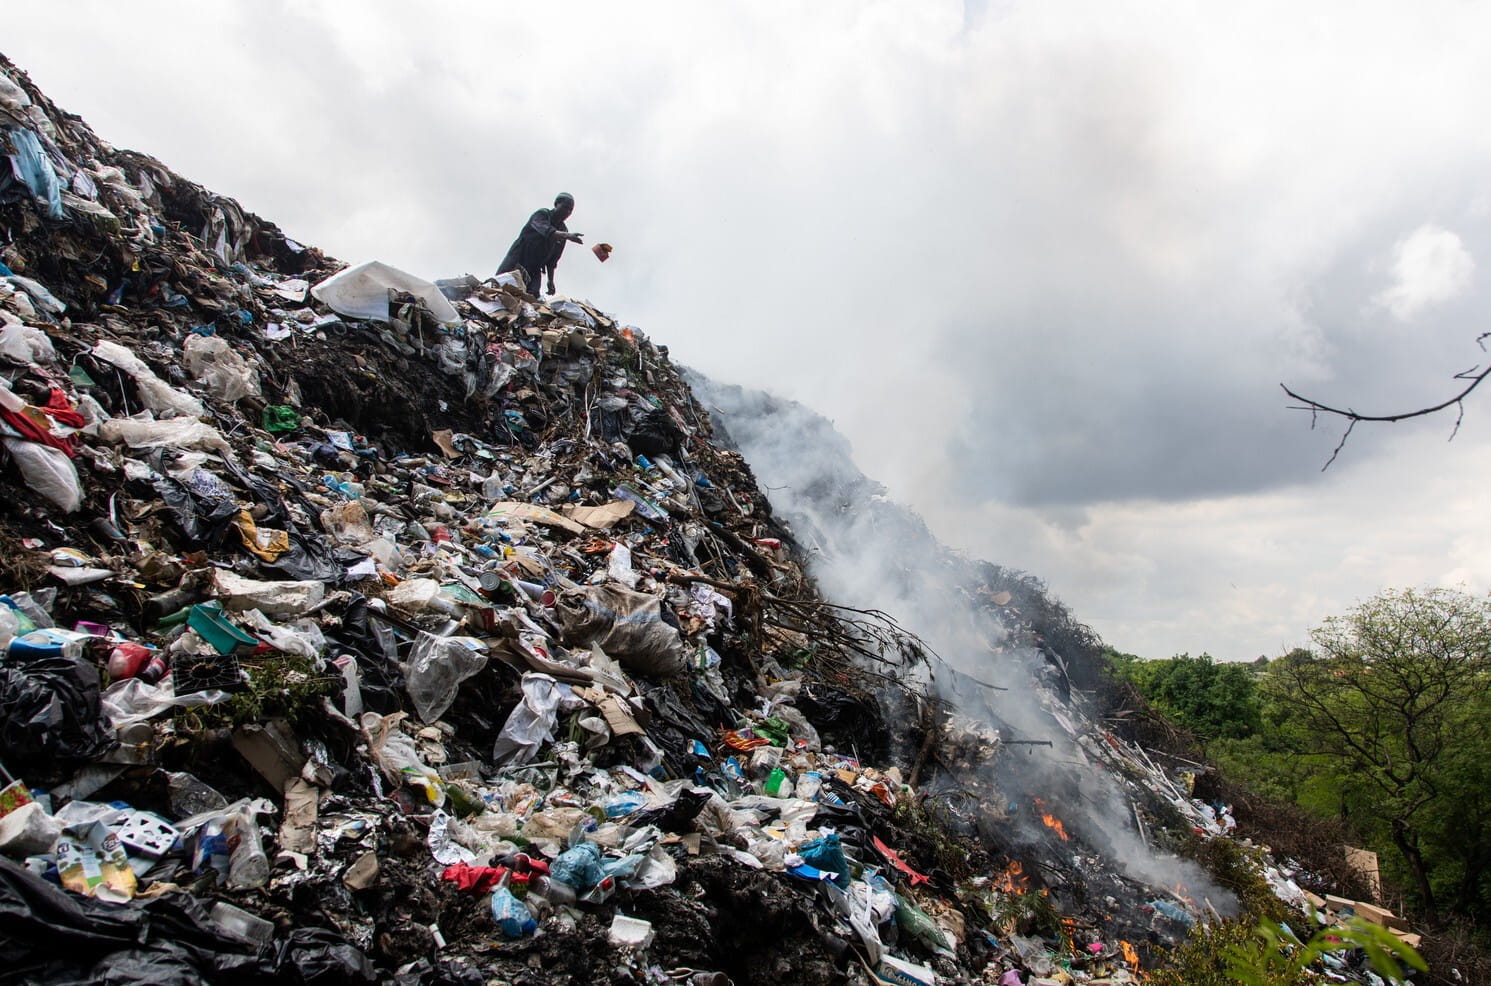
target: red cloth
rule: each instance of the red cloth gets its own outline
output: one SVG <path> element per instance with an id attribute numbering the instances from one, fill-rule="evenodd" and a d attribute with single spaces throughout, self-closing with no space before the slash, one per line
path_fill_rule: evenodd
<path id="1" fill-rule="evenodd" d="M 29 405 L 20 412 L 13 412 L 0 407 L 0 418 L 10 425 L 24 438 L 59 449 L 70 457 L 74 456 L 78 442 L 77 436 L 62 437 L 53 433 L 50 429 L 50 423 L 41 410 Z"/>
<path id="2" fill-rule="evenodd" d="M 504 875 L 510 871 L 505 867 L 477 867 L 462 862 L 447 867 L 442 873 L 442 879 L 455 883 L 460 889 L 472 892 L 489 892 L 495 889 Z"/>
<path id="3" fill-rule="evenodd" d="M 525 854 L 518 854 L 513 858 L 514 866 L 480 867 L 464 863 L 452 864 L 441 873 L 443 879 L 457 884 L 460 889 L 472 892 L 488 892 L 494 890 L 501 881 L 504 875 L 508 875 L 509 883 L 526 885 L 534 873 L 547 874 L 550 869 L 546 861 L 530 857 Z"/>
<path id="4" fill-rule="evenodd" d="M 50 391 L 47 403 L 39 409 L 61 423 L 76 428 L 82 428 L 86 422 L 82 415 L 74 408 L 64 392 L 60 388 L 52 387 Z"/>

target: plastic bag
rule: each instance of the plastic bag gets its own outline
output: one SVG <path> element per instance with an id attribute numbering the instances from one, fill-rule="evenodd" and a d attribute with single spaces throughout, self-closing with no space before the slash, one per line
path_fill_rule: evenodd
<path id="1" fill-rule="evenodd" d="M 414 643 L 408 665 L 407 689 L 419 718 L 426 723 L 435 722 L 446 712 L 454 701 L 461 683 L 484 669 L 487 662 L 486 648 L 478 639 L 469 637 L 442 637 L 422 631 Z"/>
<path id="2" fill-rule="evenodd" d="M 337 504 L 321 512 L 320 521 L 323 529 L 334 544 L 345 546 L 358 547 L 374 540 L 377 536 L 361 503 L 355 500 Z"/>
<path id="3" fill-rule="evenodd" d="M 492 915 L 498 926 L 507 937 L 515 939 L 531 935 L 536 932 L 537 924 L 528 908 L 504 887 L 500 887 L 493 894 L 491 903 Z"/>
<path id="4" fill-rule="evenodd" d="M 11 639 L 23 632 L 20 628 L 20 615 L 18 611 L 3 603 L 0 603 L 0 651 L 8 646 Z"/>
<path id="5" fill-rule="evenodd" d="M 617 541 L 613 546 L 608 558 L 608 574 L 611 579 L 625 586 L 629 589 L 635 589 L 639 577 L 632 567 L 632 557 L 629 547 Z"/>
<path id="6" fill-rule="evenodd" d="M 300 983 L 309 986 L 353 986 L 377 983 L 379 979 L 374 965 L 366 954 L 332 930 L 321 928 L 299 928 L 289 933 L 277 956 L 278 981 L 290 984 Z"/>
<path id="7" fill-rule="evenodd" d="M 600 845 L 590 842 L 586 842 L 565 851 L 550 864 L 550 874 L 552 878 L 580 891 L 585 891 L 599 883 L 607 874 L 600 861 L 602 852 Z"/>
<path id="8" fill-rule="evenodd" d="M 99 424 L 99 437 L 110 444 L 125 444 L 132 448 L 146 448 L 169 447 L 175 449 L 192 449 L 225 453 L 230 451 L 230 446 L 217 429 L 194 418 L 184 417 L 164 420 L 153 420 L 146 418 L 112 418 Z"/>
<path id="9" fill-rule="evenodd" d="M 389 289 L 411 294 L 423 302 L 436 319 L 443 323 L 460 323 L 461 317 L 435 284 L 380 262 L 373 261 L 342 270 L 312 287 L 310 294 L 339 314 L 356 319 L 389 321 Z"/>
<path id="10" fill-rule="evenodd" d="M 493 758 L 496 763 L 510 762 L 516 764 L 527 763 L 545 743 L 552 741 L 554 729 L 557 723 L 557 711 L 563 696 L 560 683 L 550 676 L 536 673 L 523 674 L 521 684 L 523 699 L 511 712 L 494 745 Z"/>
<path id="11" fill-rule="evenodd" d="M 0 354 L 17 362 L 32 364 L 55 361 L 56 357 L 53 345 L 48 335 L 39 328 L 23 324 L 0 324 Z"/>
<path id="12" fill-rule="evenodd" d="M 12 663 L 0 667 L 0 761 L 27 772 L 27 778 L 49 776 L 95 760 L 116 745 L 102 719 L 98 670 L 86 660 L 57 656 L 35 657 L 24 664 Z"/>
<path id="13" fill-rule="evenodd" d="M 204 336 L 194 333 L 188 335 L 183 347 L 185 368 L 216 399 L 235 402 L 247 396 L 259 397 L 261 392 L 258 371 L 228 345 L 226 340 L 218 336 Z"/>
<path id="14" fill-rule="evenodd" d="M 648 407 L 644 408 L 632 407 L 622 427 L 627 446 L 634 452 L 650 456 L 675 453 L 683 434 L 668 412 L 664 409 Z"/>
<path id="15" fill-rule="evenodd" d="M 269 405 L 264 408 L 261 415 L 261 424 L 264 429 L 274 434 L 284 433 L 293 431 L 300 427 L 301 417 L 299 412 L 293 407 L 285 405 Z"/>
<path id="16" fill-rule="evenodd" d="M 198 417 L 207 414 L 204 405 L 195 398 L 172 387 L 157 376 L 148 366 L 126 347 L 113 341 L 105 340 L 96 344 L 93 350 L 95 356 L 127 373 L 134 379 L 140 398 L 147 408 L 158 414 L 171 413 L 179 416 Z"/>
<path id="17" fill-rule="evenodd" d="M 292 581 L 262 581 L 245 578 L 220 569 L 213 572 L 215 594 L 222 599 L 227 610 L 234 612 L 256 609 L 268 617 L 282 619 L 299 617 L 320 603 L 326 594 L 323 582 L 310 580 Z"/>
<path id="18" fill-rule="evenodd" d="M 657 597 L 632 591 L 619 585 L 602 585 L 566 592 L 558 600 L 558 609 L 566 643 L 575 646 L 597 644 L 629 670 L 640 674 L 663 676 L 679 674 L 687 665 L 688 651 L 677 630 L 661 620 L 661 602 Z"/>
<path id="19" fill-rule="evenodd" d="M 921 942 L 933 952 L 949 955 L 955 954 L 945 936 L 942 928 L 928 915 L 906 899 L 898 895 L 896 899 L 896 917 L 898 926 L 911 937 Z"/>
<path id="20" fill-rule="evenodd" d="M 58 448 L 17 438 L 4 437 L 4 445 L 21 472 L 23 479 L 33 491 L 49 500 L 66 513 L 73 513 L 82 506 L 83 496 L 80 479 L 73 461 Z"/>
<path id="21" fill-rule="evenodd" d="M 116 730 L 135 723 L 146 721 L 174 707 L 188 707 L 216 704 L 227 701 L 231 696 L 222 690 L 190 693 L 176 696 L 173 677 L 168 677 L 158 684 L 151 684 L 137 677 L 112 683 L 101 698 L 101 710 Z"/>
<path id="22" fill-rule="evenodd" d="M 61 825 L 53 819 L 39 803 L 29 802 L 0 818 L 0 853 L 19 859 L 32 855 L 50 853 L 62 831 Z"/>
<path id="23" fill-rule="evenodd" d="M 387 593 L 386 599 L 389 605 L 401 610 L 412 613 L 437 612 L 449 614 L 454 612 L 455 602 L 448 596 L 442 594 L 440 583 L 433 579 L 415 578 L 402 581 Z"/>
<path id="24" fill-rule="evenodd" d="M 817 869 L 836 874 L 834 883 L 843 890 L 850 885 L 850 869 L 843 852 L 838 834 L 832 832 L 799 846 L 797 852 L 807 864 Z"/>
<path id="25" fill-rule="evenodd" d="M 25 127 L 12 127 L 9 131 L 10 142 L 15 151 L 14 157 L 20 177 L 34 197 L 39 210 L 50 219 L 61 220 L 67 218 L 61 199 L 62 187 L 50 158 L 35 133 Z"/>
<path id="26" fill-rule="evenodd" d="M 230 888 L 249 888 L 263 886 L 270 874 L 270 865 L 262 844 L 263 836 L 255 816 L 255 805 L 244 800 L 203 823 L 197 831 L 191 862 L 193 870 L 200 873 L 209 867 L 216 870 Z"/>
<path id="27" fill-rule="evenodd" d="M 372 758 L 386 779 L 394 785 L 409 783 L 421 789 L 428 801 L 438 807 L 445 803 L 444 785 L 437 772 L 420 760 L 417 746 L 413 738 L 400 729 L 399 725 L 406 717 L 405 713 L 382 716 L 375 712 L 365 712 L 360 720 Z"/>

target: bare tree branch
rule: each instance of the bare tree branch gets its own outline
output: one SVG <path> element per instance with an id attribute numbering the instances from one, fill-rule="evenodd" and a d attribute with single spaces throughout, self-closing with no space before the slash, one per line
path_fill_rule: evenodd
<path id="1" fill-rule="evenodd" d="M 1377 415 L 1360 413 L 1351 408 L 1337 408 L 1300 394 L 1281 383 L 1281 387 L 1288 396 L 1299 403 L 1289 405 L 1289 409 L 1310 411 L 1311 415 L 1311 427 L 1314 428 L 1321 414 L 1332 415 L 1346 419 L 1349 424 L 1321 470 L 1325 471 L 1334 462 L 1344 447 L 1356 424 L 1360 422 L 1395 422 L 1434 414 L 1452 407 L 1458 410 L 1449 439 L 1453 441 L 1463 421 L 1464 411 L 1464 399 L 1491 375 L 1491 364 L 1483 368 L 1476 366 L 1455 375 L 1452 379 L 1469 382 L 1459 393 L 1438 404 L 1410 411 Z M 1476 342 L 1484 351 L 1486 338 L 1491 337 L 1491 331 L 1477 336 Z"/>

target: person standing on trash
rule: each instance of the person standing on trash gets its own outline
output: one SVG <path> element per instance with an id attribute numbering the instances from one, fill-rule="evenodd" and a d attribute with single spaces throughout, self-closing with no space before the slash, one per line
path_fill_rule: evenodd
<path id="1" fill-rule="evenodd" d="M 547 294 L 555 294 L 554 272 L 567 242 L 583 243 L 582 234 L 569 232 L 564 222 L 572 213 L 575 205 L 573 196 L 562 192 L 556 198 L 552 209 L 539 209 L 532 214 L 509 249 L 498 270 L 498 274 L 521 270 L 525 276 L 528 293 L 536 298 L 540 297 L 541 277 L 547 273 Z"/>

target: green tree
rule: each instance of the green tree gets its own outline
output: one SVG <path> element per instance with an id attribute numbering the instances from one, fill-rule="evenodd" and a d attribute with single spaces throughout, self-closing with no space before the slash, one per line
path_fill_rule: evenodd
<path id="1" fill-rule="evenodd" d="M 1455 905 L 1467 904 L 1482 880 L 1487 860 L 1485 826 L 1458 816 L 1467 798 L 1483 794 L 1488 733 L 1485 693 L 1491 671 L 1491 603 L 1447 589 L 1385 591 L 1342 617 L 1331 618 L 1314 632 L 1315 654 L 1294 653 L 1271 664 L 1262 686 L 1276 705 L 1289 708 L 1291 732 L 1328 768 L 1321 780 L 1336 791 L 1343 809 L 1364 828 L 1376 827 L 1398 852 L 1425 917 L 1436 920 L 1444 871 L 1457 870 Z"/>
<path id="2" fill-rule="evenodd" d="M 1165 660 L 1137 661 L 1126 655 L 1110 655 L 1110 666 L 1131 680 L 1149 702 L 1173 722 L 1207 740 L 1244 738 L 1253 734 L 1261 727 L 1259 699 L 1253 668 L 1247 664 L 1217 663 L 1206 653 L 1195 658 L 1182 654 Z"/>

